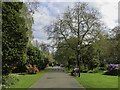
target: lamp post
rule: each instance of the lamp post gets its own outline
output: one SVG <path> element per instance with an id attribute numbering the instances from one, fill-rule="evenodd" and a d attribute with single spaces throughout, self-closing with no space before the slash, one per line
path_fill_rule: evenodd
<path id="1" fill-rule="evenodd" d="M 79 70 L 79 74 L 78 77 L 80 77 L 80 57 L 81 59 L 80 54 L 80 47 L 81 49 L 80 45 L 83 43 L 79 43 L 83 41 L 80 41 L 80 36 L 79 32 L 81 31 L 78 31 L 78 40 L 77 53 L 77 57 Z M 84 27 L 84 23 L 86 22 L 81 22 L 81 28 L 83 31 Z M 79 29 L 78 28 L 78 30 L 79 30 Z"/>
<path id="2" fill-rule="evenodd" d="M 80 45 L 77 46 L 78 52 L 78 61 L 79 73 L 78 77 L 80 77 Z"/>

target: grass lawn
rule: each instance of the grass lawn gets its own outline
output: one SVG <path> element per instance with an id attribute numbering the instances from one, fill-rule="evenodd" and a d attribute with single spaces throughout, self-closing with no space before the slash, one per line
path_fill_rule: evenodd
<path id="1" fill-rule="evenodd" d="M 17 75 L 17 76 L 19 80 L 16 84 L 11 86 L 11 88 L 24 88 L 21 90 L 26 89 L 28 88 L 35 83 L 38 79 L 40 79 L 47 70 L 43 70 L 45 71 L 40 71 L 39 73 L 35 74 L 29 74 L 21 75 Z"/>
<path id="2" fill-rule="evenodd" d="M 108 88 L 110 89 L 106 89 L 108 90 L 112 90 L 110 88 L 118 88 L 118 76 L 114 76 L 102 75 L 102 73 L 81 73 L 81 77 L 79 78 L 80 77 L 75 77 L 80 83 L 82 85 L 86 88 L 88 88 L 87 90 L 93 90 L 89 88 Z M 92 89 L 94 90 L 96 90 L 94 89 Z M 99 89 L 96 89 L 97 90 Z"/>

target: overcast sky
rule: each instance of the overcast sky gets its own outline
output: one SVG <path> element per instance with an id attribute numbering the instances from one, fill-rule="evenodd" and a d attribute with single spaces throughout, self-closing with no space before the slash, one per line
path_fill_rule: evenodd
<path id="1" fill-rule="evenodd" d="M 47 34 L 45 32 L 44 27 L 50 24 L 57 16 L 63 12 L 68 5 L 70 6 L 74 5 L 73 4 L 72 0 L 70 1 L 72 2 L 64 2 L 69 0 L 55 0 L 57 2 L 54 2 L 54 0 L 50 0 L 49 1 L 48 3 L 47 0 L 42 0 L 42 1 L 38 9 L 39 10 L 35 12 L 33 16 L 34 20 L 34 22 L 33 26 L 32 26 L 34 30 L 33 29 L 34 40 L 37 40 L 41 42 L 50 43 L 47 39 Z M 101 13 L 102 17 L 101 21 L 102 20 L 105 23 L 107 27 L 111 29 L 118 24 L 118 0 L 103 0 L 105 1 L 101 0 L 83 0 L 87 2 L 91 1 L 93 1 L 89 3 L 93 6 L 93 7 L 98 8 Z M 83 1 L 81 0 L 73 0 L 76 1 Z M 60 2 L 61 1 L 63 2 Z"/>

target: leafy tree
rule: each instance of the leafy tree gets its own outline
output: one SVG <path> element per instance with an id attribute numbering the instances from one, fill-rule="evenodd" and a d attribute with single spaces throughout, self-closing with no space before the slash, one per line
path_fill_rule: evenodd
<path id="1" fill-rule="evenodd" d="M 83 52 L 85 52 L 82 57 L 83 64 L 85 67 L 86 68 L 90 69 L 88 70 L 92 70 L 97 67 L 98 67 L 100 63 L 99 58 L 99 54 L 98 56 L 97 50 L 94 46 L 93 44 L 88 47 L 87 48 L 86 50 L 88 50 Z"/>
<path id="2" fill-rule="evenodd" d="M 68 65 L 68 69 L 70 66 L 70 65 L 75 66 L 76 61 L 75 60 L 76 58 L 75 51 L 70 48 L 64 40 L 63 42 L 59 43 L 57 47 L 57 51 L 55 53 L 55 60 L 59 63 L 63 63 L 64 65 Z M 73 38 L 71 38 L 68 40 L 71 45 L 71 46 L 75 46 L 75 40 L 77 39 Z"/>
<path id="3" fill-rule="evenodd" d="M 27 63 L 31 64 L 32 65 L 36 65 L 34 64 L 39 65 L 37 64 L 42 63 L 41 57 L 41 53 L 39 49 L 38 48 L 31 45 L 31 46 L 28 47 L 27 54 L 28 58 Z"/>
<path id="4" fill-rule="evenodd" d="M 12 70 L 16 68 L 16 66 L 21 65 L 22 65 L 26 62 L 27 58 L 26 51 L 27 53 L 27 49 L 28 39 L 29 38 L 28 34 L 27 34 L 30 29 L 28 27 L 26 23 L 26 20 L 30 20 L 29 19 L 28 17 L 24 17 L 25 13 L 23 13 L 22 8 L 25 8 L 24 4 L 21 2 L 3 2 L 2 5 L 2 48 L 3 46 L 2 52 L 3 56 L 2 54 L 2 64 L 3 68 L 2 70 L 3 74 L 7 74 L 12 71 Z"/>
<path id="5" fill-rule="evenodd" d="M 32 45 L 29 47 L 28 48 L 27 52 L 28 58 L 27 63 L 34 65 L 38 65 L 39 70 L 40 69 L 44 69 L 48 63 L 49 61 L 49 59 L 45 56 L 43 52 L 36 47 Z"/>
<path id="6" fill-rule="evenodd" d="M 96 40 L 96 43 L 95 41 L 94 46 L 97 51 L 96 53 L 98 53 L 98 58 L 100 62 L 100 66 L 105 66 L 107 60 L 108 60 L 110 53 L 110 46 L 111 48 L 110 44 L 108 34 L 104 32 L 100 32 L 98 36 L 98 40 Z"/>
<path id="7" fill-rule="evenodd" d="M 120 26 L 116 26 L 116 27 L 112 29 L 112 34 L 110 39 L 109 40 L 111 47 L 110 46 L 110 50 L 109 61 L 108 59 L 109 63 L 120 63 L 120 56 L 119 58 L 120 54 Z"/>
<path id="8" fill-rule="evenodd" d="M 99 58 L 99 54 L 97 50 L 99 49 L 97 47 L 96 49 L 95 43 L 92 43 L 92 44 L 83 49 L 81 49 L 82 51 L 80 52 L 83 52 L 79 55 L 81 55 L 81 60 L 80 65 L 85 67 L 81 69 L 85 70 L 83 69 L 87 68 L 86 69 L 88 68 L 89 69 L 97 68 L 95 67 L 99 66 L 100 62 Z M 71 66 L 74 67 L 76 64 L 76 52 L 69 47 L 64 40 L 63 42 L 59 43 L 57 49 L 57 51 L 55 53 L 55 60 L 59 62 L 59 63 L 63 63 L 64 64 L 69 66 L 67 67 Z M 77 41 L 77 39 L 75 38 L 71 38 L 68 40 L 71 46 L 74 47 L 76 45 Z"/>
<path id="9" fill-rule="evenodd" d="M 21 13 L 21 16 L 24 17 L 26 26 L 28 30 L 26 35 L 28 38 L 28 42 L 27 46 L 30 46 L 31 44 L 32 38 L 33 40 L 32 29 L 32 25 L 34 22 L 32 15 L 29 10 L 29 8 L 25 5 L 27 4 L 23 4 L 23 6 L 21 10 L 20 9 Z"/>
<path id="10" fill-rule="evenodd" d="M 94 43 L 98 35 L 100 30 L 102 29 L 102 25 L 103 25 L 100 20 L 100 14 L 96 9 L 89 6 L 89 4 L 85 3 L 78 2 L 77 4 L 76 2 L 73 8 L 69 8 L 68 6 L 68 8 L 61 17 L 57 18 L 57 20 L 51 25 L 47 28 L 48 36 L 49 34 L 49 39 L 52 39 L 55 43 L 56 44 L 58 45 L 60 42 L 65 41 L 69 47 L 75 51 L 77 55 L 76 55 L 77 57 L 78 65 L 79 67 L 79 57 L 78 59 L 79 53 L 81 54 L 82 49 L 86 47 L 87 46 L 89 46 L 93 41 Z M 76 37 L 77 41 L 76 46 L 75 44 L 73 48 L 71 44 L 70 44 L 68 40 L 70 40 L 68 39 L 72 37 Z M 81 47 L 78 47 L 79 46 Z"/>

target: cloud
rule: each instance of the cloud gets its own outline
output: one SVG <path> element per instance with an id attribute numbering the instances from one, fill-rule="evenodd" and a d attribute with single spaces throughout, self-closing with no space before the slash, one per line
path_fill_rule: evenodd
<path id="1" fill-rule="evenodd" d="M 49 25 L 51 22 L 55 20 L 56 16 L 60 14 L 62 10 L 65 10 L 62 8 L 65 8 L 65 4 L 58 3 L 54 3 L 50 2 L 52 3 L 50 3 L 44 2 L 40 4 L 42 5 L 38 8 L 38 12 L 37 10 L 33 16 L 34 20 L 34 23 L 32 27 L 34 30 L 33 32 L 34 38 L 40 41 L 48 42 L 47 39 L 47 34 L 45 32 L 44 27 Z"/>
<path id="2" fill-rule="evenodd" d="M 41 41 L 45 41 L 43 42 L 49 43 L 49 41 L 47 39 L 47 34 L 45 32 L 44 27 L 48 25 L 53 21 L 54 21 L 57 16 L 64 12 L 65 9 L 68 5 L 71 6 L 74 4 L 71 2 L 75 2 L 80 0 L 70 0 L 72 1 L 66 0 L 67 1 L 63 0 L 62 1 L 60 0 L 55 1 L 53 0 L 49 0 L 49 2 L 46 2 L 46 0 L 43 0 L 40 4 L 40 6 L 33 16 L 35 24 L 34 22 L 33 26 L 33 30 L 34 28 L 33 34 L 36 40 Z M 102 17 L 101 21 L 102 20 L 105 23 L 107 27 L 111 29 L 115 26 L 117 25 L 118 15 L 118 0 L 110 0 L 112 1 L 106 0 L 103 1 L 99 0 L 83 0 L 81 1 L 90 2 L 93 7 L 98 8 L 101 13 Z"/>
<path id="3" fill-rule="evenodd" d="M 47 25 L 51 22 L 49 21 L 53 21 L 51 20 L 55 18 L 52 16 L 50 16 L 50 12 L 46 7 L 42 6 L 40 7 L 39 7 L 37 12 L 35 12 L 35 14 L 33 16 L 35 23 L 36 24 L 40 23 L 44 25 Z"/>
<path id="4" fill-rule="evenodd" d="M 118 22 L 116 22 L 118 19 L 118 2 L 114 2 L 116 1 L 112 2 L 105 0 L 104 2 L 98 1 L 99 2 L 94 2 L 93 6 L 94 4 L 94 7 L 100 8 L 99 9 L 102 15 L 102 19 L 101 20 L 105 23 L 107 27 L 111 29 L 115 27 L 113 26 L 116 26 Z M 105 1 L 106 1 L 106 2 L 105 3 Z"/>

